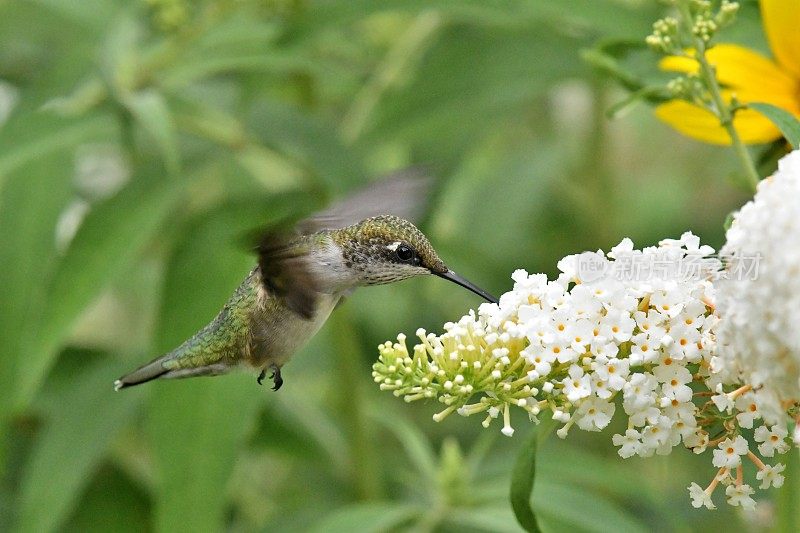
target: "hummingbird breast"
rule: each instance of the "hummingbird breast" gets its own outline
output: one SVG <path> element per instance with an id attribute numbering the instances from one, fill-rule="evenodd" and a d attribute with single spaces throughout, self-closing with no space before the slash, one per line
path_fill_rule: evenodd
<path id="1" fill-rule="evenodd" d="M 297 351 L 301 348 L 315 335 L 325 322 L 341 297 L 341 293 L 319 293 L 316 300 L 315 310 L 310 319 L 304 318 L 287 307 L 280 298 L 276 298 L 264 289 L 260 279 L 260 274 L 257 269 L 253 274 L 258 288 L 257 302 L 251 316 L 250 331 L 245 357 L 247 363 L 256 368 L 263 368 L 274 363 L 281 366 Z"/>

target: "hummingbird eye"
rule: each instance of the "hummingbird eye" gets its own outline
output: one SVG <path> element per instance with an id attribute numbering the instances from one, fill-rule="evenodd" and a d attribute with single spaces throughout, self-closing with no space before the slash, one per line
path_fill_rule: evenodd
<path id="1" fill-rule="evenodd" d="M 417 259 L 416 255 L 413 249 L 407 245 L 401 244 L 396 248 L 395 253 L 398 259 L 403 262 L 416 262 L 413 260 Z"/>

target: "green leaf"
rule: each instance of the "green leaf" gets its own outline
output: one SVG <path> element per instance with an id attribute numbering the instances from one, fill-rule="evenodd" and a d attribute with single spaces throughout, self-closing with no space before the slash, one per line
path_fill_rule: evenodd
<path id="1" fill-rule="evenodd" d="M 65 533 L 77 533 L 95 531 L 101 523 L 113 528 L 114 533 L 139 533 L 152 530 L 148 514 L 149 502 L 146 492 L 127 476 L 125 472 L 111 465 L 103 464 L 82 496 L 72 515 L 61 530 Z"/>
<path id="2" fill-rule="evenodd" d="M 390 502 L 372 502 L 345 506 L 325 517 L 312 527 L 310 531 L 314 533 L 348 533 L 355 531 L 366 533 L 376 533 L 394 530 L 421 513 L 421 509 L 417 506 Z"/>
<path id="3" fill-rule="evenodd" d="M 45 414 L 47 420 L 35 444 L 21 484 L 18 532 L 45 532 L 57 530 L 68 515 L 85 485 L 90 479 L 91 473 L 103 457 L 115 436 L 128 423 L 142 399 L 142 395 L 114 393 L 111 383 L 118 370 L 118 363 L 107 358 L 98 363 L 83 369 L 71 379 L 66 390 L 60 390 L 58 399 Z"/>
<path id="4" fill-rule="evenodd" d="M 223 531 L 228 505 L 225 488 L 249 431 L 255 426 L 257 407 L 271 391 L 266 387 L 259 387 L 253 375 L 237 373 L 220 377 L 157 381 L 147 385 L 152 391 L 148 427 L 160 481 L 155 497 L 157 531 Z M 237 248 L 233 236 L 243 228 L 264 222 L 265 212 L 277 218 L 286 211 L 285 198 L 276 196 L 269 204 L 258 198 L 247 204 L 231 204 L 201 215 L 187 224 L 188 230 L 169 262 L 165 281 L 157 345 L 162 352 L 171 349 L 211 321 L 253 266 L 254 258 Z"/>
<path id="5" fill-rule="evenodd" d="M 114 132 L 113 122 L 106 117 L 93 116 L 79 120 L 60 118 L 52 113 L 37 112 L 15 114 L 0 130 L 0 182 L 0 192 L 7 177 L 16 170 L 33 161 L 41 159 L 66 148 L 72 148 L 88 140 L 106 137 Z"/>
<path id="6" fill-rule="evenodd" d="M 784 484 L 778 491 L 776 499 L 776 521 L 774 531 L 786 533 L 800 531 L 800 507 L 798 507 L 798 501 L 800 501 L 800 452 L 793 448 L 785 456 L 786 464 L 785 479 Z"/>
<path id="7" fill-rule="evenodd" d="M 33 329 L 28 339 L 25 367 L 19 370 L 17 404 L 26 405 L 34 395 L 50 366 L 59 346 L 79 315 L 94 298 L 137 257 L 144 245 L 155 235 L 181 191 L 180 182 L 165 180 L 153 174 L 145 174 L 135 178 L 126 188 L 110 199 L 92 209 L 86 217 L 62 259 L 58 264 L 48 287 L 48 293 L 54 295 L 42 309 L 38 328 Z"/>
<path id="8" fill-rule="evenodd" d="M 781 131 L 786 140 L 796 149 L 800 148 L 800 121 L 794 115 L 783 109 L 767 103 L 748 103 L 747 107 L 757 111 L 766 117 L 776 125 Z"/>
<path id="9" fill-rule="evenodd" d="M 610 54 L 602 44 L 591 48 L 585 49 L 580 52 L 581 59 L 596 69 L 610 77 L 618 82 L 629 91 L 636 93 L 640 91 L 644 88 L 643 81 L 635 74 L 623 68 L 617 55 Z"/>
<path id="10" fill-rule="evenodd" d="M 638 473 L 635 466 L 620 460 L 615 456 L 611 458 L 600 453 L 589 451 L 588 447 L 579 447 L 566 442 L 560 442 L 558 446 L 547 447 L 540 452 L 539 460 L 540 466 L 538 474 L 541 480 L 556 480 L 567 485 L 581 486 L 588 490 L 594 491 L 621 501 L 636 501 L 639 507 L 648 509 L 648 513 L 655 515 L 656 512 L 664 513 L 668 518 L 669 511 L 660 492 L 652 488 Z"/>
<path id="11" fill-rule="evenodd" d="M 465 147 L 483 138 L 496 127 L 520 119 L 536 97 L 548 90 L 559 80 L 577 76 L 585 67 L 574 52 L 575 42 L 543 25 L 532 32 L 529 27 L 511 28 L 499 33 L 492 28 L 453 25 L 443 27 L 412 72 L 407 75 L 408 81 L 386 91 L 380 105 L 369 119 L 359 139 L 363 143 L 393 141 L 412 144 L 418 156 L 439 162 L 447 158 L 461 158 Z M 453 122 L 453 117 L 459 117 L 456 128 Z M 536 50 L 535 58 L 531 56 L 531 50 Z"/>
<path id="12" fill-rule="evenodd" d="M 542 480 L 536 487 L 534 499 L 537 503 L 537 510 L 539 521 L 545 531 L 569 533 L 575 531 L 590 533 L 603 533 L 609 531 L 620 533 L 646 533 L 652 529 L 633 516 L 631 512 L 621 507 L 598 491 L 589 490 L 570 484 L 565 484 Z"/>
<path id="13" fill-rule="evenodd" d="M 618 102 L 609 107 L 606 111 L 606 116 L 611 119 L 615 118 L 619 114 L 626 110 L 633 105 L 639 102 L 646 102 L 655 105 L 664 101 L 666 96 L 664 88 L 660 86 L 647 86 L 633 92 Z"/>
<path id="14" fill-rule="evenodd" d="M 430 443 L 420 429 L 406 420 L 395 416 L 389 420 L 381 413 L 371 411 L 370 415 L 372 419 L 382 425 L 393 434 L 401 443 L 406 454 L 416 468 L 420 477 L 425 480 L 426 487 L 435 490 L 436 481 L 436 473 L 438 469 L 438 459 Z"/>
<path id="15" fill-rule="evenodd" d="M 180 168 L 180 154 L 178 146 L 177 131 L 171 112 L 163 95 L 154 89 L 146 89 L 124 97 L 124 103 L 134 118 L 141 126 L 155 141 L 169 172 L 173 176 L 178 175 Z"/>
<path id="16" fill-rule="evenodd" d="M 738 211 L 737 209 L 737 211 L 733 211 L 727 214 L 725 218 L 723 226 L 725 230 L 726 231 L 730 229 L 732 225 L 735 218 L 735 216 Z"/>
<path id="17" fill-rule="evenodd" d="M 29 353 L 25 345 L 26 337 L 34 336 L 41 311 L 47 304 L 46 282 L 53 268 L 55 252 L 55 228 L 60 214 L 68 202 L 71 178 L 70 167 L 71 158 L 64 150 L 53 154 L 42 154 L 41 158 L 29 160 L 8 177 L 0 195 L 0 263 L 3 267 L 0 283 L 2 302 L 0 306 L 0 404 L 0 421 L 13 409 L 15 395 L 20 387 L 19 376 L 27 374 Z"/>
<path id="18" fill-rule="evenodd" d="M 263 101 L 256 105 L 249 120 L 248 127 L 259 141 L 311 169 L 314 176 L 331 190 L 344 191 L 364 181 L 365 175 L 360 163 L 361 157 L 357 152 L 345 146 L 335 130 L 329 125 L 303 112 L 275 102 Z"/>
<path id="19" fill-rule="evenodd" d="M 534 431 L 528 436 L 528 440 L 523 444 L 515 462 L 511 478 L 510 501 L 518 522 L 528 532 L 537 533 L 541 530 L 531 504 L 531 497 L 535 483 L 537 453 L 541 445 L 553 429 L 555 424 L 550 420 L 543 419 Z"/>
<path id="20" fill-rule="evenodd" d="M 518 524 L 512 511 L 506 506 L 482 506 L 474 508 L 465 507 L 454 509 L 445 519 L 445 523 L 455 525 L 455 530 L 482 531 L 493 533 L 517 533 L 521 531 L 520 525 Z"/>

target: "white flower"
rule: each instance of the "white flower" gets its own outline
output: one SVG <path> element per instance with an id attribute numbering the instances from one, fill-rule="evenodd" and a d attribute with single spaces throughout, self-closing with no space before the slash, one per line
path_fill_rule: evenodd
<path id="1" fill-rule="evenodd" d="M 716 388 L 718 394 L 711 396 L 711 399 L 717 408 L 720 412 L 724 412 L 731 413 L 735 407 L 735 403 L 728 394 L 723 391 L 721 383 Z"/>
<path id="2" fill-rule="evenodd" d="M 633 331 L 636 326 L 636 323 L 629 313 L 617 308 L 612 308 L 600 319 L 600 334 L 608 339 L 612 339 L 618 342 L 625 342 L 630 340 Z"/>
<path id="3" fill-rule="evenodd" d="M 779 489 L 784 483 L 784 477 L 781 473 L 785 468 L 784 464 L 779 463 L 773 466 L 765 464 L 763 468 L 758 471 L 756 475 L 757 479 L 762 482 L 759 488 L 766 489 L 772 486 Z"/>
<path id="4" fill-rule="evenodd" d="M 738 422 L 740 426 L 749 429 L 753 428 L 754 421 L 760 417 L 755 399 L 755 395 L 752 393 L 747 393 L 736 398 L 735 405 L 739 412 L 736 416 Z"/>
<path id="5" fill-rule="evenodd" d="M 748 451 L 748 443 L 742 436 L 738 435 L 733 440 L 728 438 L 719 443 L 718 449 L 713 450 L 713 465 L 717 467 L 725 467 L 730 468 L 735 467 L 741 464 L 741 456 L 746 455 Z"/>
<path id="6" fill-rule="evenodd" d="M 610 252 L 607 255 L 612 258 L 616 259 L 622 256 L 626 256 L 632 254 L 634 250 L 633 243 L 631 239 L 626 237 L 617 245 L 611 248 Z"/>
<path id="7" fill-rule="evenodd" d="M 676 360 L 669 356 L 661 358 L 658 366 L 653 369 L 653 374 L 658 381 L 662 383 L 667 383 L 674 380 L 679 384 L 685 384 L 692 381 L 692 374 L 687 370 L 682 361 Z"/>
<path id="8" fill-rule="evenodd" d="M 578 360 L 578 353 L 572 349 L 566 341 L 560 341 L 545 346 L 545 352 L 548 353 L 556 360 L 560 363 L 574 362 Z"/>
<path id="9" fill-rule="evenodd" d="M 656 341 L 644 332 L 633 336 L 631 340 L 632 342 L 630 359 L 632 365 L 637 366 L 655 361 L 658 356 L 658 348 L 661 340 Z"/>
<path id="10" fill-rule="evenodd" d="M 590 397 L 583 401 L 577 411 L 579 417 L 577 421 L 578 427 L 584 430 L 591 431 L 599 431 L 605 428 L 610 422 L 616 409 L 614 404 L 595 397 Z"/>
<path id="11" fill-rule="evenodd" d="M 624 386 L 627 382 L 627 378 L 629 374 L 629 361 L 624 359 L 619 359 L 613 358 L 598 366 L 595 371 L 597 377 L 606 383 L 607 388 L 614 391 L 622 390 Z"/>
<path id="12" fill-rule="evenodd" d="M 688 436 L 684 437 L 684 444 L 696 454 L 700 454 L 704 452 L 709 442 L 709 436 L 707 432 L 701 429 L 696 429 L 693 433 Z"/>
<path id="13" fill-rule="evenodd" d="M 669 354 L 676 359 L 686 359 L 690 361 L 694 361 L 699 351 L 697 344 L 700 340 L 701 336 L 698 330 L 694 326 L 685 324 L 685 322 L 688 318 L 684 318 L 684 321 L 670 328 L 669 333 L 674 342 L 669 346 Z"/>
<path id="14" fill-rule="evenodd" d="M 661 455 L 667 454 L 673 445 L 680 441 L 680 436 L 676 442 L 671 438 L 672 434 L 671 430 L 673 423 L 667 416 L 659 416 L 656 423 L 651 425 L 646 426 L 642 432 L 643 453 L 639 455 L 648 456 L 653 452 L 657 452 Z"/>
<path id="15" fill-rule="evenodd" d="M 664 399 L 662 399 L 662 413 L 673 421 L 673 431 L 680 435 L 684 439 L 684 443 L 694 435 L 697 430 L 697 424 L 695 416 L 698 408 L 691 402 L 684 403 L 675 399 L 669 400 L 664 405 Z"/>
<path id="16" fill-rule="evenodd" d="M 634 429 L 627 429 L 624 435 L 616 434 L 612 436 L 612 442 L 615 446 L 619 446 L 618 454 L 623 458 L 628 458 L 638 454 L 642 446 L 640 433 Z"/>
<path id="17" fill-rule="evenodd" d="M 568 304 L 573 317 L 582 318 L 595 315 L 602 307 L 602 303 L 596 298 L 595 298 L 591 288 L 583 284 L 574 287 L 570 293 Z"/>
<path id="18" fill-rule="evenodd" d="M 506 404 L 504 412 L 504 425 L 501 431 L 504 435 L 510 437 L 514 435 L 514 430 L 510 423 L 510 409 L 508 404 Z"/>
<path id="19" fill-rule="evenodd" d="M 777 173 L 770 178 L 760 181 L 755 198 L 740 209 L 726 235 L 727 242 L 720 252 L 728 261 L 726 276 L 714 283 L 718 292 L 717 313 L 721 318 L 717 333 L 721 357 L 730 372 L 741 373 L 742 381 L 762 390 L 765 403 L 758 405 L 762 415 L 771 425 L 786 417 L 782 402 L 800 398 L 800 382 L 797 370 L 800 364 L 800 278 L 800 204 L 796 200 L 800 195 L 800 151 L 795 150 L 780 160 Z"/>
<path id="20" fill-rule="evenodd" d="M 569 369 L 569 377 L 565 378 L 562 382 L 564 386 L 564 393 L 569 401 L 574 402 L 591 395 L 591 384 L 590 377 L 586 375 L 581 367 L 573 364 Z"/>
<path id="21" fill-rule="evenodd" d="M 680 362 L 668 356 L 661 359 L 661 364 L 654 368 L 653 373 L 657 380 L 663 383 L 661 388 L 661 392 L 664 398 L 669 401 L 674 399 L 680 402 L 690 402 L 694 392 L 686 384 L 692 381 L 692 374 Z"/>
<path id="22" fill-rule="evenodd" d="M 531 345 L 520 353 L 532 364 L 535 371 L 538 375 L 543 376 L 550 374 L 552 367 L 552 363 L 555 362 L 555 357 L 552 351 L 546 351 L 540 346 Z"/>
<path id="23" fill-rule="evenodd" d="M 651 407 L 655 402 L 655 396 L 654 392 L 658 384 L 651 373 L 634 373 L 625 385 L 623 389 L 623 406 L 627 414 L 631 415 Z"/>
<path id="24" fill-rule="evenodd" d="M 482 413 L 484 428 L 502 415 L 502 433 L 510 437 L 515 433 L 510 423 L 511 408 L 523 409 L 533 422 L 550 412 L 561 425 L 556 434 L 565 439 L 573 426 L 586 431 L 600 431 L 608 427 L 614 416 L 621 416 L 626 432 L 611 436 L 621 458 L 669 453 L 682 442 L 695 453 L 703 453 L 709 444 L 709 432 L 727 431 L 723 442 L 715 441 L 712 461 L 721 471 L 705 490 L 693 483 L 689 488 L 693 506 L 714 508 L 711 496 L 717 484 L 734 485 L 727 493 L 731 505 L 752 506 L 752 488 L 730 472 L 750 450 L 737 428 L 751 428 L 773 398 L 764 388 L 745 387 L 739 370 L 718 357 L 716 330 L 720 320 L 715 314 L 714 273 L 717 263 L 703 255 L 712 252 L 688 232 L 677 240 L 665 240 L 658 246 L 635 251 L 627 240 L 604 257 L 600 251 L 566 258 L 559 265 L 563 273 L 554 281 L 519 270 L 513 273 L 514 287 L 495 304 L 483 304 L 456 322 L 447 322 L 441 335 L 418 331 L 419 344 L 409 351 L 403 336 L 379 346 L 380 356 L 372 375 L 381 388 L 409 400 L 434 399 L 445 406 L 433 417 L 437 422 L 454 413 L 464 416 Z M 789 449 L 784 424 L 756 428 L 756 442 L 765 456 Z M 782 465 L 766 466 L 753 456 L 753 462 L 762 468 L 758 478 L 763 487 L 782 484 Z M 698 259 L 703 271 L 681 279 L 678 262 Z M 580 259 L 595 261 L 604 274 L 591 281 L 581 269 Z M 671 262 L 664 273 L 655 267 L 664 261 Z M 625 413 L 618 415 L 614 405 L 620 400 Z"/>
<path id="25" fill-rule="evenodd" d="M 769 429 L 764 425 L 757 427 L 754 433 L 755 442 L 759 442 L 758 449 L 761 454 L 766 457 L 773 457 L 776 452 L 780 454 L 785 453 L 789 450 L 789 444 L 785 441 L 788 434 L 786 427 L 782 425 L 775 425 Z"/>
<path id="26" fill-rule="evenodd" d="M 735 485 L 736 484 L 726 487 L 726 494 L 728 498 L 727 500 L 730 505 L 735 506 L 741 506 L 746 509 L 751 509 L 755 508 L 755 501 L 749 496 L 754 493 L 754 489 L 747 484 Z"/>
<path id="27" fill-rule="evenodd" d="M 659 312 L 671 318 L 675 317 L 682 311 L 684 306 L 685 296 L 678 291 L 672 291 L 656 290 L 651 296 L 650 302 Z"/>
<path id="28" fill-rule="evenodd" d="M 692 500 L 691 504 L 695 508 L 699 508 L 703 506 L 710 510 L 716 509 L 711 498 L 711 494 L 706 492 L 702 487 L 693 482 L 688 488 L 690 496 Z"/>
<path id="29" fill-rule="evenodd" d="M 572 350 L 579 354 L 583 354 L 587 351 L 587 347 L 591 344 L 595 337 L 594 332 L 595 325 L 594 322 L 587 319 L 579 319 L 569 329 L 568 341 Z"/>
<path id="30" fill-rule="evenodd" d="M 660 339 L 666 333 L 666 329 L 662 326 L 667 322 L 667 317 L 654 309 L 650 309 L 648 312 L 640 311 L 636 311 L 633 315 L 638 327 L 645 334 Z"/>

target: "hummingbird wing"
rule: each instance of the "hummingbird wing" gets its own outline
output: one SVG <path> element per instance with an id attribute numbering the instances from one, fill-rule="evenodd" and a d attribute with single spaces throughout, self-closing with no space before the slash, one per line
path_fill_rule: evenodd
<path id="1" fill-rule="evenodd" d="M 404 169 L 388 175 L 373 182 L 351 195 L 336 202 L 326 209 L 298 223 L 297 230 L 302 234 L 309 234 L 324 230 L 339 229 L 359 222 L 367 218 L 382 215 L 393 215 L 414 222 L 424 213 L 432 182 L 429 172 L 424 167 L 416 166 Z"/>
<path id="2" fill-rule="evenodd" d="M 316 309 L 317 296 L 320 290 L 319 286 L 309 267 L 309 245 L 297 242 L 298 235 L 284 232 L 270 232 L 263 236 L 258 247 L 259 265 L 263 284 L 269 293 L 282 299 L 287 307 L 306 319 L 311 319 Z"/>
<path id="3" fill-rule="evenodd" d="M 263 284 L 269 293 L 283 299 L 285 305 L 306 319 L 312 318 L 316 309 L 317 298 L 321 290 L 311 268 L 309 252 L 313 246 L 314 234 L 324 230 L 333 230 L 357 223 L 366 218 L 381 215 L 393 215 L 412 221 L 419 218 L 424 211 L 432 180 L 423 167 L 411 167 L 389 175 L 370 184 L 354 194 L 335 203 L 327 209 L 297 223 L 293 229 L 272 230 L 263 234 L 257 247 Z"/>

